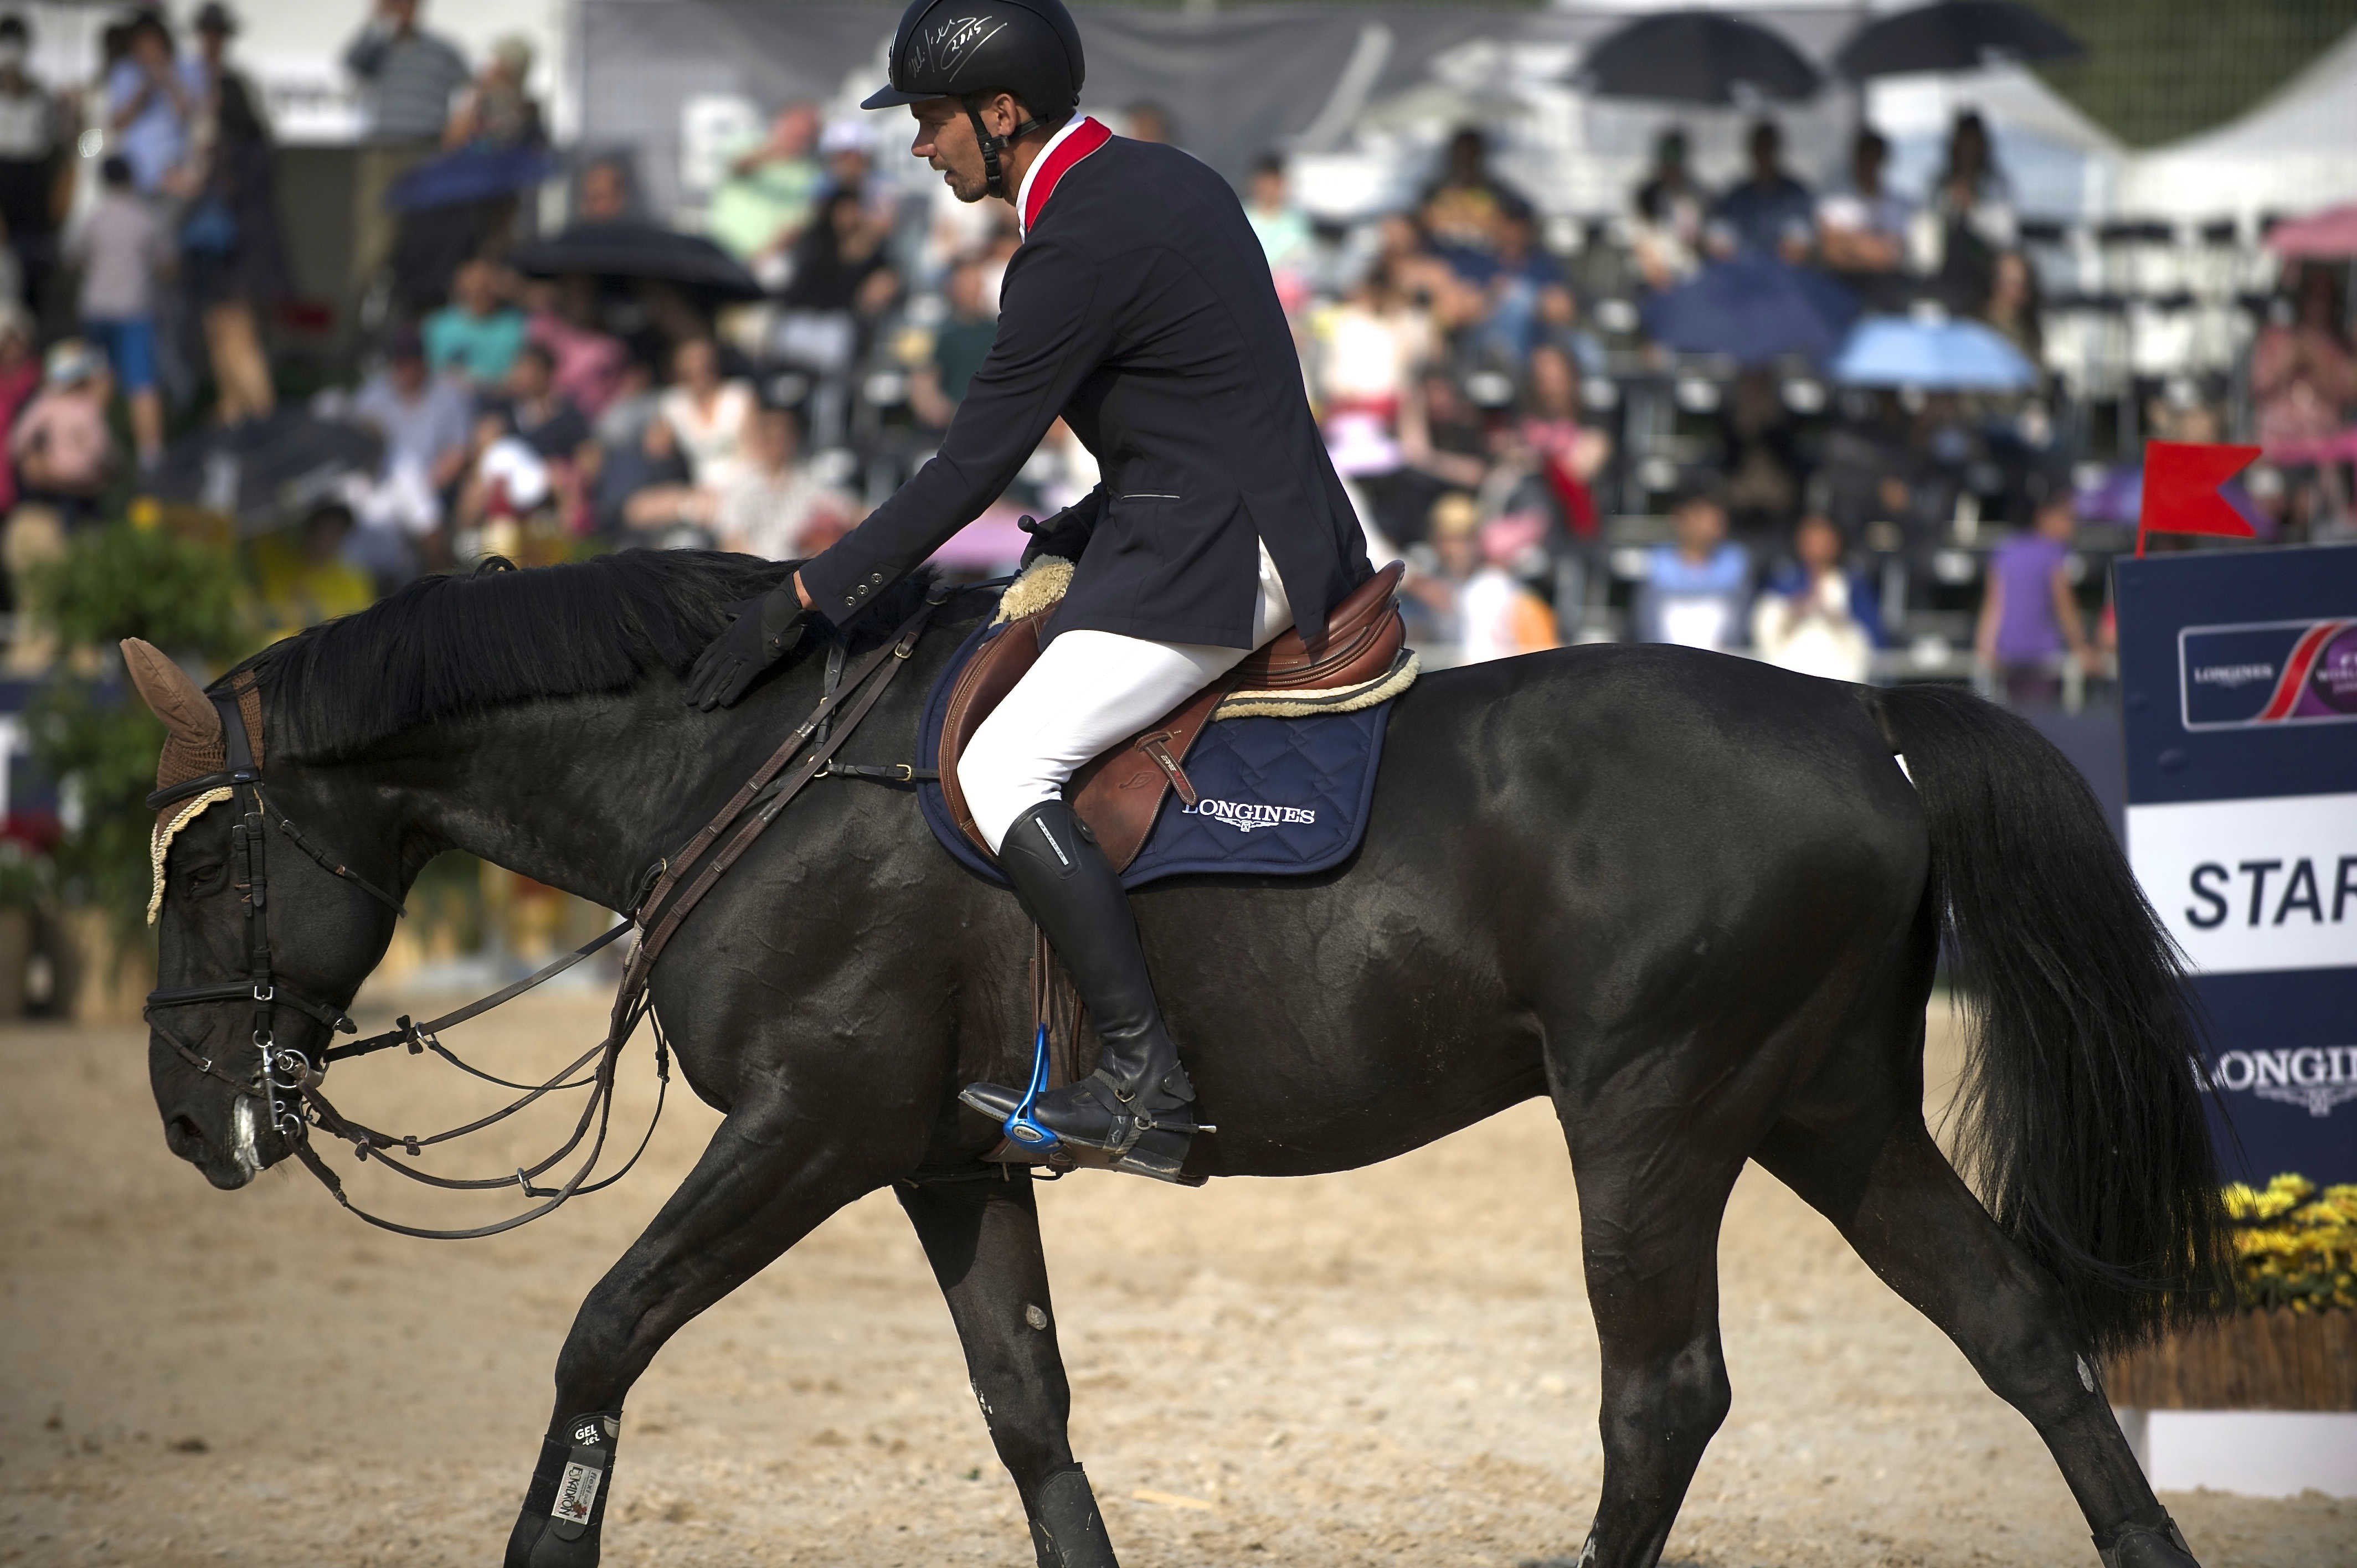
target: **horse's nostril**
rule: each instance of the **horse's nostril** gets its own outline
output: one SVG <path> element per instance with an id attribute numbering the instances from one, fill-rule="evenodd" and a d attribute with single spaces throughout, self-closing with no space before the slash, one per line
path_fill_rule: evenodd
<path id="1" fill-rule="evenodd" d="M 200 1156 L 207 1151 L 206 1140 L 193 1119 L 184 1112 L 168 1117 L 166 1125 L 167 1146 L 179 1157 L 193 1159 Z"/>

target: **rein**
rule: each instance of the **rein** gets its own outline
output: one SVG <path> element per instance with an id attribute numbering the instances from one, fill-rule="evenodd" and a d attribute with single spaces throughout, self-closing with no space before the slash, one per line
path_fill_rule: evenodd
<path id="1" fill-rule="evenodd" d="M 274 1010 L 289 1006 L 336 1033 L 358 1033 L 344 1009 L 290 991 L 275 979 L 268 918 L 266 847 L 273 830 L 320 867 L 403 916 L 403 902 L 318 848 L 264 795 L 255 744 L 236 696 L 210 698 L 223 725 L 227 768 L 148 796 L 151 810 L 225 787 L 242 808 L 231 834 L 233 875 L 243 911 L 246 972 L 242 979 L 151 992 L 142 1011 L 152 1027 L 193 1068 L 245 1095 L 266 1099 L 271 1127 L 343 1208 L 371 1226 L 423 1240 L 468 1240 L 496 1235 L 544 1217 L 578 1194 L 601 1190 L 626 1176 L 650 1144 L 668 1095 L 669 1046 L 649 994 L 653 966 L 688 916 L 810 781 L 828 776 L 909 782 L 919 775 L 912 767 L 870 768 L 833 764 L 834 756 L 877 704 L 914 652 L 925 627 L 952 592 L 938 585 L 888 639 L 852 662 L 842 641 L 830 646 L 822 698 L 804 719 L 684 847 L 649 868 L 624 921 L 525 978 L 422 1025 L 404 1015 L 393 1029 L 317 1052 L 318 1061 L 274 1040 Z M 483 1015 L 569 970 L 634 929 L 642 933 L 620 979 L 604 1038 L 539 1085 L 508 1081 L 467 1063 L 440 1042 L 439 1032 Z M 397 1046 L 414 1055 L 431 1052 L 470 1076 L 521 1092 L 521 1099 L 472 1122 L 427 1136 L 386 1133 L 344 1116 L 319 1090 L 332 1064 Z M 539 1205 L 499 1222 L 466 1230 L 430 1230 L 397 1223 L 357 1207 L 313 1145 L 312 1127 L 352 1144 L 355 1155 L 416 1182 L 449 1190 L 517 1189 Z M 507 1176 L 482 1179 L 447 1178 L 388 1158 L 396 1150 L 410 1155 L 492 1126 L 553 1093 L 579 1089 L 589 1090 L 573 1132 L 554 1153 Z M 618 1057 L 642 1020 L 651 1023 L 659 1082 L 657 1106 L 640 1144 L 618 1171 L 591 1182 L 608 1134 Z M 258 1062 L 251 1078 L 236 1079 L 156 1020 L 156 1012 L 183 1005 L 251 998 Z M 554 1188 L 533 1185 L 587 1142 L 590 1145 L 579 1166 Z"/>

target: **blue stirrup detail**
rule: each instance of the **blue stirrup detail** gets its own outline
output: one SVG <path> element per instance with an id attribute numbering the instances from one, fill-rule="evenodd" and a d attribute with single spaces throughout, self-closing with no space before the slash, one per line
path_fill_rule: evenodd
<path id="1" fill-rule="evenodd" d="M 1049 1072 L 1048 1030 L 1044 1022 L 1039 1026 L 1035 1038 L 1034 1060 L 1029 1081 L 1024 1095 L 1001 1125 L 1005 1135 L 1021 1147 L 1043 1153 L 1060 1146 L 1060 1135 L 1031 1119 L 1032 1107 L 1046 1088 Z"/>

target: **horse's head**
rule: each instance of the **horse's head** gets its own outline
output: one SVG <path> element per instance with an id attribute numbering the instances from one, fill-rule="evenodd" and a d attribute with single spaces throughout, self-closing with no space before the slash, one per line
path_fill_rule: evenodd
<path id="1" fill-rule="evenodd" d="M 384 950 L 394 916 L 380 888 L 399 887 L 397 867 L 337 868 L 345 843 L 299 769 L 274 769 L 264 794 L 259 702 L 211 698 L 160 650 L 133 639 L 123 649 L 135 688 L 168 732 L 159 772 L 150 919 L 158 925 L 158 986 L 149 1000 L 151 1080 L 169 1147 L 222 1189 L 234 1189 L 294 1150 L 300 1101 L 289 1090 L 303 1072 L 316 1069 L 350 998 Z M 314 811 L 298 824 L 285 813 L 297 800 Z"/>

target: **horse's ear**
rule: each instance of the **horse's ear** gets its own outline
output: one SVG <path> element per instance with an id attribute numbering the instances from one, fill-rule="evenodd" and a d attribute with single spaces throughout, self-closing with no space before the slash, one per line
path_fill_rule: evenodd
<path id="1" fill-rule="evenodd" d="M 149 642 L 135 638 L 122 640 L 121 649 L 131 681 L 146 705 L 172 735 L 199 747 L 220 743 L 222 734 L 221 715 L 195 682 L 174 661 Z"/>

